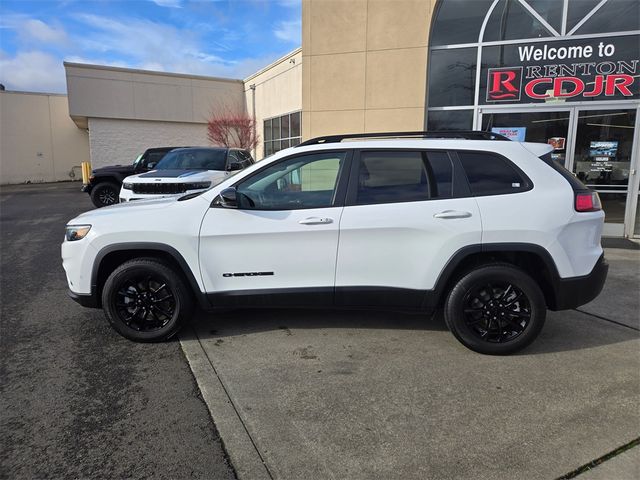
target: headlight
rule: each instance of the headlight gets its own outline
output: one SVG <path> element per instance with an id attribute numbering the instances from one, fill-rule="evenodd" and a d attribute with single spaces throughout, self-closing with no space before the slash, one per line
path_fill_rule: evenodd
<path id="1" fill-rule="evenodd" d="M 188 190 L 197 189 L 205 189 L 210 187 L 212 182 L 208 181 L 210 182 L 198 182 L 189 184 L 187 188 Z"/>
<path id="2" fill-rule="evenodd" d="M 67 225 L 66 230 L 65 237 L 67 241 L 74 241 L 83 239 L 87 235 L 91 228 L 91 225 Z"/>
<path id="3" fill-rule="evenodd" d="M 133 188 L 133 187 L 132 183 L 129 183 L 125 182 L 122 187 L 124 188 L 122 189 L 132 190 Z"/>

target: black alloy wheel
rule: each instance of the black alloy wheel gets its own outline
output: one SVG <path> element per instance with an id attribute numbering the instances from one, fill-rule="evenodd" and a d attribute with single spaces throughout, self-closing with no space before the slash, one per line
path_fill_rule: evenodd
<path id="1" fill-rule="evenodd" d="M 174 335 L 185 321 L 189 319 L 193 311 L 193 301 L 191 292 L 181 272 L 158 258 L 139 258 L 125 262 L 114 270 L 105 282 L 102 294 L 102 303 L 105 314 L 112 327 L 122 335 L 131 340 L 143 342 L 163 341 Z"/>
<path id="2" fill-rule="evenodd" d="M 174 293 L 162 279 L 151 275 L 140 275 L 136 277 L 125 278 L 117 288 L 116 297 L 116 310 L 121 321 L 131 328 L 138 331 L 150 331 L 160 329 L 165 326 L 173 317 L 176 311 L 176 302 Z"/>
<path id="3" fill-rule="evenodd" d="M 119 202 L 119 188 L 117 184 L 109 182 L 103 182 L 95 186 L 91 191 L 91 199 L 95 206 L 99 208 L 115 204 Z"/>
<path id="4" fill-rule="evenodd" d="M 486 283 L 478 285 L 466 294 L 463 301 L 464 305 L 465 322 L 472 332 L 485 341 L 493 343 L 502 343 L 510 341 L 521 335 L 528 325 L 531 318 L 531 306 L 529 300 L 522 290 L 512 283 L 506 282 L 497 284 Z"/>
<path id="5" fill-rule="evenodd" d="M 546 304 L 544 296 L 538 284 L 524 271 L 513 265 L 501 263 L 494 263 L 477 267 L 461 277 L 450 292 L 445 302 L 445 318 L 447 325 L 456 338 L 467 347 L 479 353 L 499 355 L 513 353 L 522 349 L 528 345 L 538 336 L 544 324 L 546 315 Z"/>

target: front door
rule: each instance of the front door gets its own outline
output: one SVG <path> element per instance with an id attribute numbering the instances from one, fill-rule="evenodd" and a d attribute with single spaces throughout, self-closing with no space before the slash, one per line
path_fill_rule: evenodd
<path id="1" fill-rule="evenodd" d="M 246 305 L 249 299 L 255 304 L 270 305 L 291 304 L 291 298 L 297 298 L 305 304 L 327 305 L 332 303 L 340 219 L 343 209 L 338 186 L 341 171 L 346 168 L 348 154 L 344 151 L 297 155 L 272 164 L 236 184 L 239 208 L 212 207 L 206 214 L 201 227 L 199 256 L 204 285 L 213 305 Z"/>
<path id="2" fill-rule="evenodd" d="M 634 148 L 634 135 L 637 112 L 634 108 L 622 110 L 578 110 L 575 140 L 573 171 L 582 182 L 599 193 L 605 213 L 605 222 L 604 235 L 622 236 L 624 232 L 625 213 L 628 207 L 628 200 L 636 200 L 629 197 L 630 179 L 634 178 L 636 167 L 633 160 Z"/>

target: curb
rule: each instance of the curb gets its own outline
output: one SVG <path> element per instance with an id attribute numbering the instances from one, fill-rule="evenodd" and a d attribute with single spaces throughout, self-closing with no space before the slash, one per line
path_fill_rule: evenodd
<path id="1" fill-rule="evenodd" d="M 203 348 L 192 326 L 184 329 L 179 336 L 181 347 L 198 385 L 211 417 L 219 433 L 222 443 L 240 480 L 272 480 L 272 477 L 255 445 L 227 393 L 214 367 Z"/>

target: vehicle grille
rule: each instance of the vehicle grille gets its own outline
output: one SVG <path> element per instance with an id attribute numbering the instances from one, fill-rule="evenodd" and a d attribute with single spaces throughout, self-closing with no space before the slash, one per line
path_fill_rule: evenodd
<path id="1" fill-rule="evenodd" d="M 133 184 L 133 193 L 138 194 L 176 194 L 185 193 L 186 191 L 201 187 L 188 183 L 145 183 L 143 184 Z"/>

